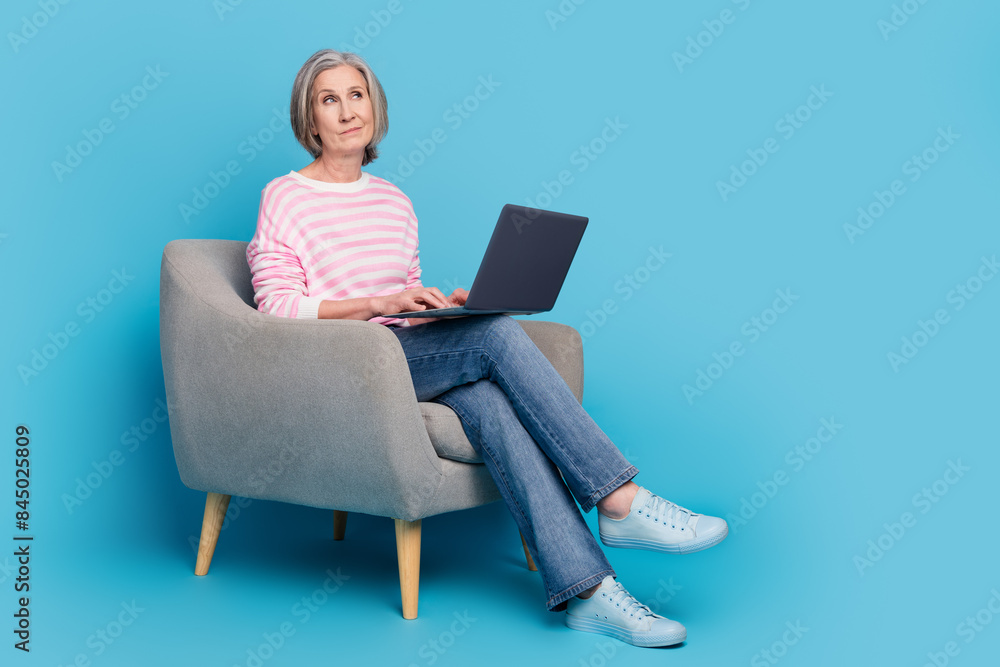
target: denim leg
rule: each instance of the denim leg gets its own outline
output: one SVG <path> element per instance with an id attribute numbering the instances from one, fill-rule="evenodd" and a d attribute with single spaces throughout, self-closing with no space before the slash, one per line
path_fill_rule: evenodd
<path id="1" fill-rule="evenodd" d="M 566 600 L 599 583 L 614 572 L 580 513 L 556 466 L 537 445 L 522 424 L 509 399 L 498 385 L 485 379 L 454 387 L 432 400 L 452 408 L 459 416 L 469 441 L 482 458 L 523 536 L 541 574 L 545 590 L 547 607 L 551 610 L 562 609 Z"/>
<path id="2" fill-rule="evenodd" d="M 500 386 L 528 433 L 562 473 L 567 485 L 585 512 L 590 511 L 598 501 L 638 473 L 582 407 L 561 377 L 516 321 L 505 315 L 467 317 L 393 329 L 404 350 L 418 400 L 427 401 L 459 385 L 486 378 Z"/>

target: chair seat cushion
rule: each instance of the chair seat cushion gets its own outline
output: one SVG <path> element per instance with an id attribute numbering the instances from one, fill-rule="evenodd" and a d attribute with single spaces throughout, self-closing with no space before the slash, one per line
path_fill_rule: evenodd
<path id="1" fill-rule="evenodd" d="M 436 452 L 439 457 L 467 463 L 483 463 L 482 459 L 469 442 L 459 418 L 452 409 L 442 404 L 429 402 L 420 402 L 419 407 L 431 442 Z"/>

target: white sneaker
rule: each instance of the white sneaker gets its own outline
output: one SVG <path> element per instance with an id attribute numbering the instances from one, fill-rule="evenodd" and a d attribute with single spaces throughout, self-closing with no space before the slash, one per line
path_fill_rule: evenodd
<path id="1" fill-rule="evenodd" d="M 706 549 L 722 541 L 728 535 L 728 526 L 722 518 L 694 513 L 687 509 L 653 494 L 644 488 L 640 487 L 631 505 L 629 514 L 619 521 L 599 514 L 598 518 L 600 538 L 603 544 L 614 547 L 643 549 L 682 554 L 690 553 Z"/>
<path id="2" fill-rule="evenodd" d="M 607 635 L 638 647 L 660 647 L 678 644 L 686 640 L 686 629 L 679 623 L 653 613 L 649 607 L 640 603 L 609 575 L 604 578 L 600 587 L 587 599 L 575 597 L 568 600 L 565 621 L 566 625 L 573 629 Z"/>

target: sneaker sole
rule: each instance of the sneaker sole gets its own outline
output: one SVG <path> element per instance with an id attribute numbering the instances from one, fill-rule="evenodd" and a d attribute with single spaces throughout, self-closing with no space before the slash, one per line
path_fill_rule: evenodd
<path id="1" fill-rule="evenodd" d="M 704 537 L 697 540 L 676 545 L 666 545 L 654 540 L 618 537 L 600 532 L 600 538 L 603 544 L 610 547 L 640 549 L 658 551 L 667 553 L 682 554 L 694 553 L 711 547 L 722 541 L 728 534 L 728 524 L 723 530 L 715 534 Z"/>
<path id="2" fill-rule="evenodd" d="M 686 640 L 686 630 L 681 630 L 676 632 L 656 634 L 636 633 L 608 622 L 577 617 L 566 613 L 565 622 L 568 627 L 577 630 L 606 635 L 635 646 L 642 647 L 661 647 L 679 644 Z"/>

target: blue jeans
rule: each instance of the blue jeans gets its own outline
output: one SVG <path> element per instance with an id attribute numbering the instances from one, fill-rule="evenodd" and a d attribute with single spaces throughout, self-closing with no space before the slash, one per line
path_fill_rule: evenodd
<path id="1" fill-rule="evenodd" d="M 572 498 L 588 513 L 598 501 L 638 473 L 580 405 L 566 383 L 514 319 L 501 315 L 468 317 L 397 328 L 393 327 L 406 356 L 418 400 L 443 404 L 457 412 L 469 441 L 486 465 L 525 540 L 542 577 L 546 591 L 547 607 L 553 611 L 563 610 L 567 599 L 602 582 L 603 578 L 614 573 Z"/>

